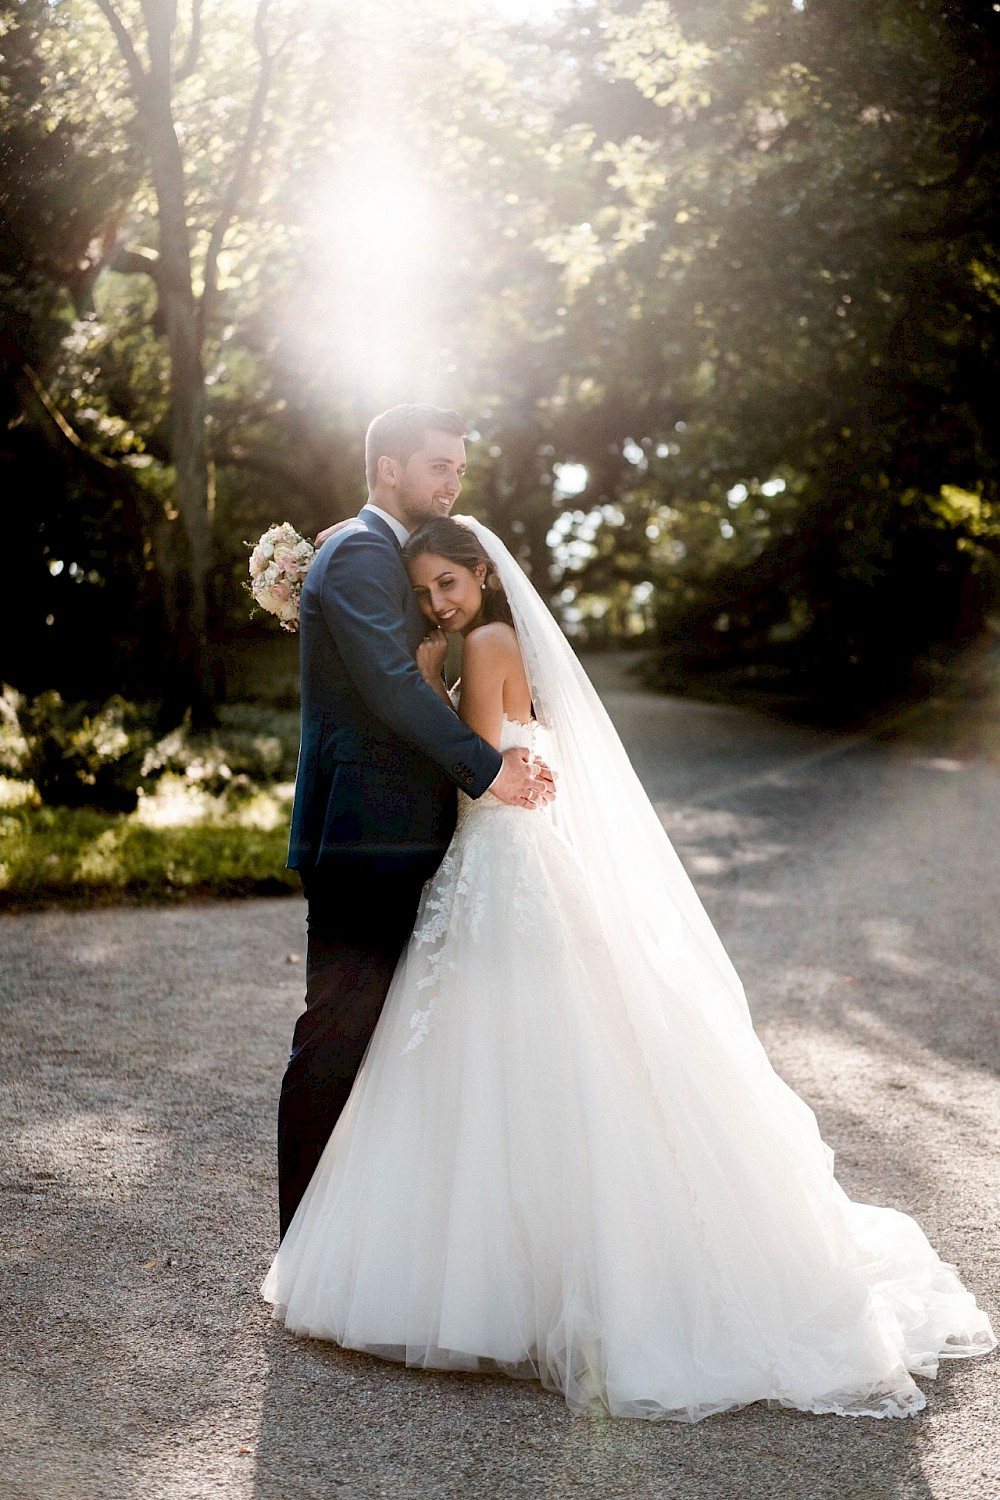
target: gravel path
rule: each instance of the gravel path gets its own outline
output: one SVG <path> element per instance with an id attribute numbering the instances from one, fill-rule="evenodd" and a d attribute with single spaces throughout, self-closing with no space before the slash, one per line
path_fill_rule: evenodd
<path id="1" fill-rule="evenodd" d="M 274 1247 L 273 1119 L 276 1090 L 302 988 L 303 905 L 294 899 L 0 917 L 2 1288 L 8 1312 L 0 1391 L 1 1500 L 366 1500 L 377 1496 L 477 1500 L 989 1500 L 1000 1495 L 1000 1358 L 955 1364 L 928 1386 L 928 1411 L 907 1422 L 815 1418 L 755 1407 L 690 1427 L 571 1418 L 558 1398 L 505 1378 L 426 1375 L 291 1338 L 271 1322 L 255 1294 Z M 744 977 L 759 1029 L 779 1070 L 814 1106 L 850 1193 L 911 1211 L 997 1319 L 1000 1251 L 996 1221 L 1000 1051 L 997 1018 L 1000 887 L 1000 764 L 989 716 L 921 715 L 874 738 L 845 738 L 779 726 L 755 714 L 627 692 L 606 675 L 606 698 L 642 774 Z"/>

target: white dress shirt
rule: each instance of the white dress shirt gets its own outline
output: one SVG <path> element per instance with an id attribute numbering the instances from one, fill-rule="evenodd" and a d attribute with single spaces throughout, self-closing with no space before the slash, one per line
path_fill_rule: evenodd
<path id="1" fill-rule="evenodd" d="M 362 509 L 372 512 L 389 525 L 401 546 L 405 544 L 411 534 L 404 524 L 381 508 L 368 501 Z"/>

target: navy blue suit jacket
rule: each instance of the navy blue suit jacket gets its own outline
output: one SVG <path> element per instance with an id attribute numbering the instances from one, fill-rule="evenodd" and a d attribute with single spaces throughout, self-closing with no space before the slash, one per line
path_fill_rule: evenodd
<path id="1" fill-rule="evenodd" d="M 420 675 L 413 656 L 427 629 L 399 554 L 399 544 L 390 527 L 370 511 L 362 511 L 355 524 L 326 540 L 309 569 L 300 600 L 300 649 L 302 726 L 288 864 L 304 873 L 350 858 L 391 866 L 445 850 L 454 828 L 456 785 L 475 798 L 489 787 L 501 767 L 500 754 L 462 723 Z"/>

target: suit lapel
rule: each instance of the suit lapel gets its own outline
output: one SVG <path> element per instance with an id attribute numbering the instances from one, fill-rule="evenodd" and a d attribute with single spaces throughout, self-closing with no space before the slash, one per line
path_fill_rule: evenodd
<path id="1" fill-rule="evenodd" d="M 410 649 L 415 653 L 417 645 L 426 634 L 429 628 L 428 624 L 420 610 L 407 577 L 406 625 Z"/>
<path id="2" fill-rule="evenodd" d="M 400 543 L 392 529 L 382 518 L 369 509 L 364 508 L 358 513 L 358 518 L 371 531 L 390 540 L 397 551 L 400 551 Z"/>
<path id="3" fill-rule="evenodd" d="M 407 638 L 411 652 L 415 653 L 416 647 L 427 632 L 427 624 L 420 610 L 407 578 L 404 607 Z M 401 549 L 398 539 L 388 524 L 379 516 L 367 509 L 362 509 L 358 517 L 370 531 L 391 541 L 398 555 Z M 400 570 L 406 574 L 400 561 Z"/>

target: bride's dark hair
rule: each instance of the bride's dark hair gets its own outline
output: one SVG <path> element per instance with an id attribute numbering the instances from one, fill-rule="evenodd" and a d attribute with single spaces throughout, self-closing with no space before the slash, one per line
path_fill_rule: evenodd
<path id="1" fill-rule="evenodd" d="M 437 555 L 472 572 L 480 565 L 486 566 L 483 596 L 482 623 L 502 622 L 513 626 L 511 610 L 494 564 L 471 529 L 450 518 L 437 516 L 424 523 L 409 538 L 402 548 L 402 559 L 407 566 L 426 553 Z"/>

